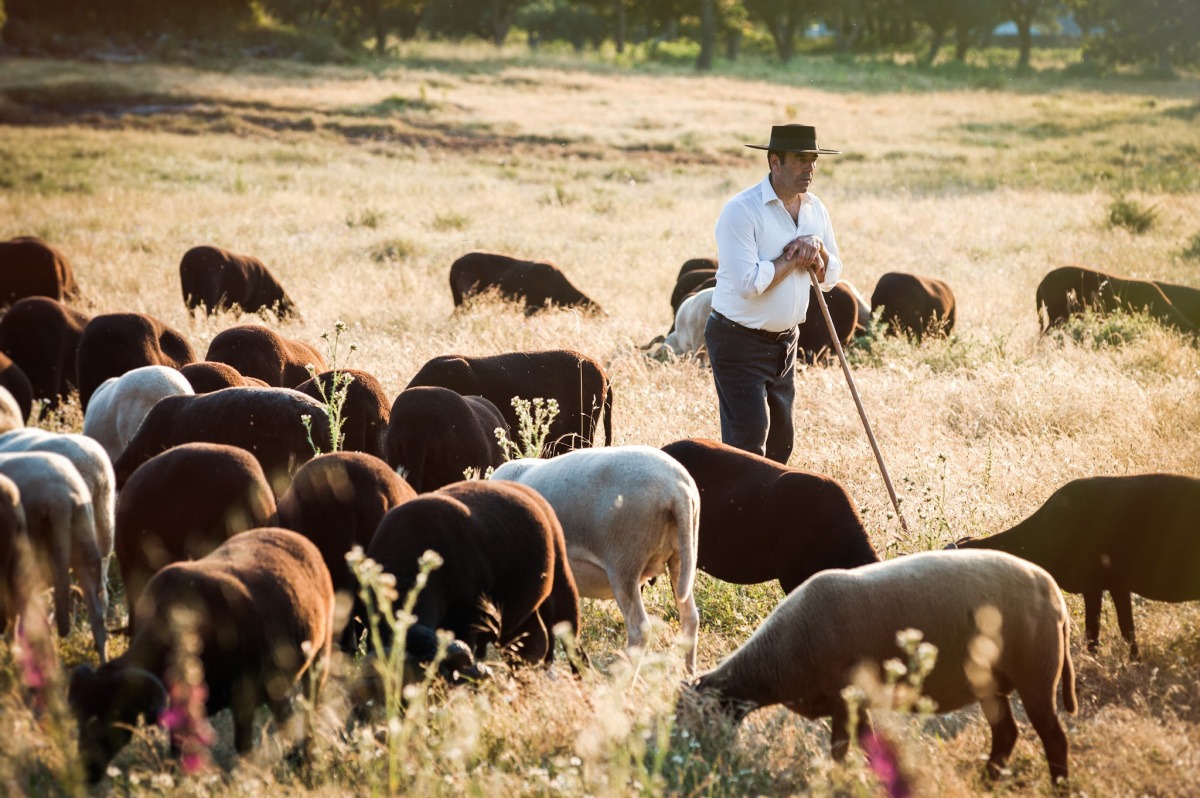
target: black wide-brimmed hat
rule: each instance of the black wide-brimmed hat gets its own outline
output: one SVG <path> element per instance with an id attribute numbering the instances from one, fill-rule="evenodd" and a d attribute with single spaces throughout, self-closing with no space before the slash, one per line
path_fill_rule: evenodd
<path id="1" fill-rule="evenodd" d="M 841 154 L 839 150 L 821 148 L 817 146 L 815 127 L 797 124 L 772 126 L 769 145 L 748 144 L 744 146 L 763 150 L 800 153 Z"/>

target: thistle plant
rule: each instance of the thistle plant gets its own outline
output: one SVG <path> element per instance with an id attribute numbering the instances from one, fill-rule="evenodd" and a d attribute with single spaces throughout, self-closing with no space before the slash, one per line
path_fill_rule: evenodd
<path id="1" fill-rule="evenodd" d="M 494 432 L 507 460 L 543 457 L 545 452 L 550 425 L 559 412 L 559 405 L 556 399 L 535 398 L 529 401 L 513 396 L 511 403 L 517 414 L 518 422 L 517 438 L 520 443 L 514 443 L 503 428 L 497 427 Z"/>
<path id="2" fill-rule="evenodd" d="M 329 421 L 329 452 L 340 451 L 344 438 L 342 431 L 345 421 L 343 412 L 350 384 L 353 382 L 354 376 L 339 368 L 338 358 L 341 335 L 349 328 L 340 320 L 335 322 L 332 340 L 328 331 L 323 332 L 320 337 L 326 342 L 331 376 L 328 381 L 318 379 L 316 368 L 312 363 L 306 364 L 305 369 L 313 380 L 326 411 Z M 321 443 L 314 441 L 312 429 L 312 419 L 310 415 L 300 417 L 306 431 L 307 439 L 315 455 L 321 454 Z M 349 346 L 347 360 L 358 350 L 358 344 L 351 342 Z"/>
<path id="3" fill-rule="evenodd" d="M 172 750 L 178 751 L 181 769 L 189 775 L 199 772 L 211 765 L 211 748 L 216 739 L 216 734 L 208 720 L 206 711 L 207 687 L 204 678 L 204 669 L 199 657 L 201 645 L 196 629 L 199 618 L 194 612 L 179 611 L 173 614 L 171 626 L 178 631 L 171 664 L 164 675 L 168 694 L 168 704 L 158 719 L 158 723 L 169 733 Z"/>

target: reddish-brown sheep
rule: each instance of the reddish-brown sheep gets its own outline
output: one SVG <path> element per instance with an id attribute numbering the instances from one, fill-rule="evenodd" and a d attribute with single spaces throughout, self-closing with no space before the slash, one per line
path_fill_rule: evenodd
<path id="1" fill-rule="evenodd" d="M 159 365 L 177 369 L 196 360 L 194 351 L 182 334 L 154 317 L 140 313 L 115 313 L 96 316 L 85 327 L 81 336 L 77 356 L 78 383 L 81 404 L 85 413 L 92 394 L 107 378 L 116 377 L 141 366 Z"/>
<path id="2" fill-rule="evenodd" d="M 59 300 L 71 300 L 79 298 L 80 293 L 71 264 L 61 251 L 39 238 L 30 236 L 22 236 L 0 242 L 0 306 L 11 304 L 26 297 L 41 296 Z"/>
<path id="3" fill-rule="evenodd" d="M 301 341 L 281 336 L 272 329 L 262 325 L 239 325 L 225 330 L 215 336 L 209 345 L 205 360 L 227 363 L 244 376 L 259 379 L 273 387 L 294 388 L 311 378 L 306 366 L 312 365 L 319 374 L 327 369 L 324 358 L 313 346 Z"/>
<path id="4" fill-rule="evenodd" d="M 550 263 L 524 260 L 500 253 L 476 251 L 466 254 L 455 261 L 450 268 L 450 283 L 455 307 L 460 307 L 469 296 L 495 289 L 508 301 L 524 301 L 527 315 L 540 311 L 548 305 L 563 307 L 578 307 L 591 312 L 602 313 L 601 307 L 577 289 L 556 265 Z"/>
<path id="5" fill-rule="evenodd" d="M 519 421 L 511 400 L 515 397 L 556 399 L 560 412 L 550 426 L 547 440 L 552 454 L 593 446 L 602 416 L 606 442 L 613 443 L 611 419 L 613 392 L 606 373 L 600 363 L 588 356 L 571 350 L 548 350 L 483 356 L 443 355 L 428 361 L 408 383 L 407 388 L 430 385 L 448 388 L 464 396 L 479 395 L 491 401 L 500 411 L 511 430 L 519 430 Z"/>
<path id="6" fill-rule="evenodd" d="M 815 573 L 826 568 L 850 568 L 878 561 L 859 515 L 842 486 L 828 477 L 794 469 L 713 440 L 687 439 L 669 444 L 662 449 L 681 463 L 696 482 L 701 498 L 698 568 L 722 580 L 738 584 L 752 584 L 776 579 L 787 594 Z"/>
<path id="7" fill-rule="evenodd" d="M 956 319 L 956 309 L 954 296 L 948 284 L 938 279 L 897 272 L 887 272 L 880 278 L 872 294 L 871 301 L 872 312 L 883 306 L 881 320 L 888 324 L 888 334 L 908 336 L 920 342 L 924 335 L 943 336 L 952 332 Z"/>
<path id="8" fill-rule="evenodd" d="M 496 428 L 508 430 L 505 419 L 493 403 L 481 396 L 462 396 L 446 388 L 425 386 L 409 388 L 400 393 L 393 404 L 386 434 L 385 459 L 390 467 L 402 469 L 410 485 L 419 493 L 429 492 L 465 478 L 465 472 L 472 470 L 481 475 L 490 467 L 499 467 L 506 459 L 495 432 Z"/>
<path id="9" fill-rule="evenodd" d="M 89 321 L 88 317 L 53 299 L 42 297 L 32 297 L 16 302 L 0 320 L 0 349 L 22 369 L 30 381 L 34 398 L 43 401 L 49 408 L 54 408 L 67 397 L 76 384 L 76 357 L 83 331 Z"/>
<path id="10" fill-rule="evenodd" d="M 378 380 L 368 372 L 356 369 L 337 370 L 353 379 L 346 385 L 346 395 L 341 410 L 343 425 L 341 429 L 342 440 L 338 448 L 343 451 L 364 452 L 383 459 L 390 414 L 387 396 Z M 328 397 L 332 396 L 334 371 L 326 371 L 300 384 L 296 389 L 320 402 L 324 402 L 321 391 Z M 330 442 L 318 442 L 326 445 Z"/>
<path id="11" fill-rule="evenodd" d="M 1039 283 L 1036 293 L 1036 306 L 1043 333 L 1061 324 L 1070 316 L 1088 309 L 1105 314 L 1118 311 L 1131 312 L 1146 312 L 1160 322 L 1186 333 L 1200 332 L 1200 325 L 1194 322 L 1168 298 L 1162 287 L 1151 281 L 1118 276 L 1077 265 L 1072 265 L 1053 269 Z"/>
<path id="12" fill-rule="evenodd" d="M 180 279 L 185 306 L 191 311 L 201 307 L 208 316 L 225 309 L 251 313 L 272 312 L 281 320 L 299 315 L 293 302 L 269 268 L 256 257 L 237 254 L 215 246 L 197 246 L 185 253 L 180 263 Z"/>
<path id="13" fill-rule="evenodd" d="M 269 387 L 261 380 L 245 377 L 234 368 L 228 364 L 211 361 L 201 361 L 183 366 L 180 371 L 192 386 L 195 394 L 210 393 L 229 387 Z"/>

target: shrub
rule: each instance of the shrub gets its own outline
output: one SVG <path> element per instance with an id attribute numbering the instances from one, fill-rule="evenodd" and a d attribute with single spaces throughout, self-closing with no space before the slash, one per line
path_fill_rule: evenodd
<path id="1" fill-rule="evenodd" d="M 1152 227 L 1157 219 L 1157 210 L 1152 206 L 1148 208 L 1135 200 L 1124 198 L 1117 198 L 1108 206 L 1108 219 L 1110 227 L 1123 227 L 1136 234 L 1145 233 Z"/>
<path id="2" fill-rule="evenodd" d="M 1189 259 L 1200 259 L 1200 231 L 1192 236 L 1187 245 L 1181 252 L 1182 257 Z"/>

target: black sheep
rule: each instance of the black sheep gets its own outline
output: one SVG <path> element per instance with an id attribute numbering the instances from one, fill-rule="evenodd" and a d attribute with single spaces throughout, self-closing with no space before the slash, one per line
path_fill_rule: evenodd
<path id="1" fill-rule="evenodd" d="M 391 468 L 402 468 L 409 483 L 419 493 L 424 493 L 464 479 L 466 470 L 473 470 L 482 476 L 488 467 L 499 467 L 506 459 L 495 432 L 496 428 L 509 429 L 496 405 L 481 396 L 462 396 L 447 388 L 424 386 L 409 388 L 399 394 L 392 406 L 386 435 L 385 458 Z"/>
<path id="2" fill-rule="evenodd" d="M 249 313 L 273 311 L 281 320 L 299 315 L 293 302 L 269 268 L 259 258 L 237 254 L 215 246 L 197 246 L 185 253 L 180 263 L 180 279 L 185 306 L 191 311 L 202 307 L 208 316 L 222 310 L 237 309 Z"/>
<path id="3" fill-rule="evenodd" d="M 81 335 L 77 355 L 78 386 L 81 404 L 85 412 L 91 396 L 108 377 L 118 377 L 129 371 L 143 366 L 160 365 L 177 369 L 196 360 L 194 351 L 182 334 L 155 318 L 142 313 L 115 313 L 99 315 L 90 320 Z"/>
<path id="4" fill-rule="evenodd" d="M 56 408 L 77 384 L 77 352 L 84 329 L 89 321 L 88 317 L 53 299 L 42 297 L 31 297 L 14 303 L 0 321 L 0 351 L 9 356 L 22 370 L 29 379 L 34 398 L 43 401 L 50 408 Z"/>
<path id="5" fill-rule="evenodd" d="M 390 414 L 388 400 L 379 381 L 368 372 L 356 369 L 340 369 L 337 371 L 351 379 L 346 385 L 346 395 L 341 407 L 342 426 L 341 431 L 342 439 L 338 449 L 344 451 L 364 452 L 383 459 Z M 323 403 L 322 390 L 328 399 L 333 396 L 334 371 L 326 371 L 296 386 L 297 390 Z"/>
<path id="6" fill-rule="evenodd" d="M 500 253 L 475 251 L 458 258 L 451 266 L 449 280 L 455 307 L 460 307 L 469 296 L 495 289 L 508 301 L 524 301 L 527 315 L 535 313 L 550 305 L 560 307 L 579 307 L 589 312 L 603 313 L 600 306 L 577 289 L 556 265 L 550 263 L 524 260 Z"/>

